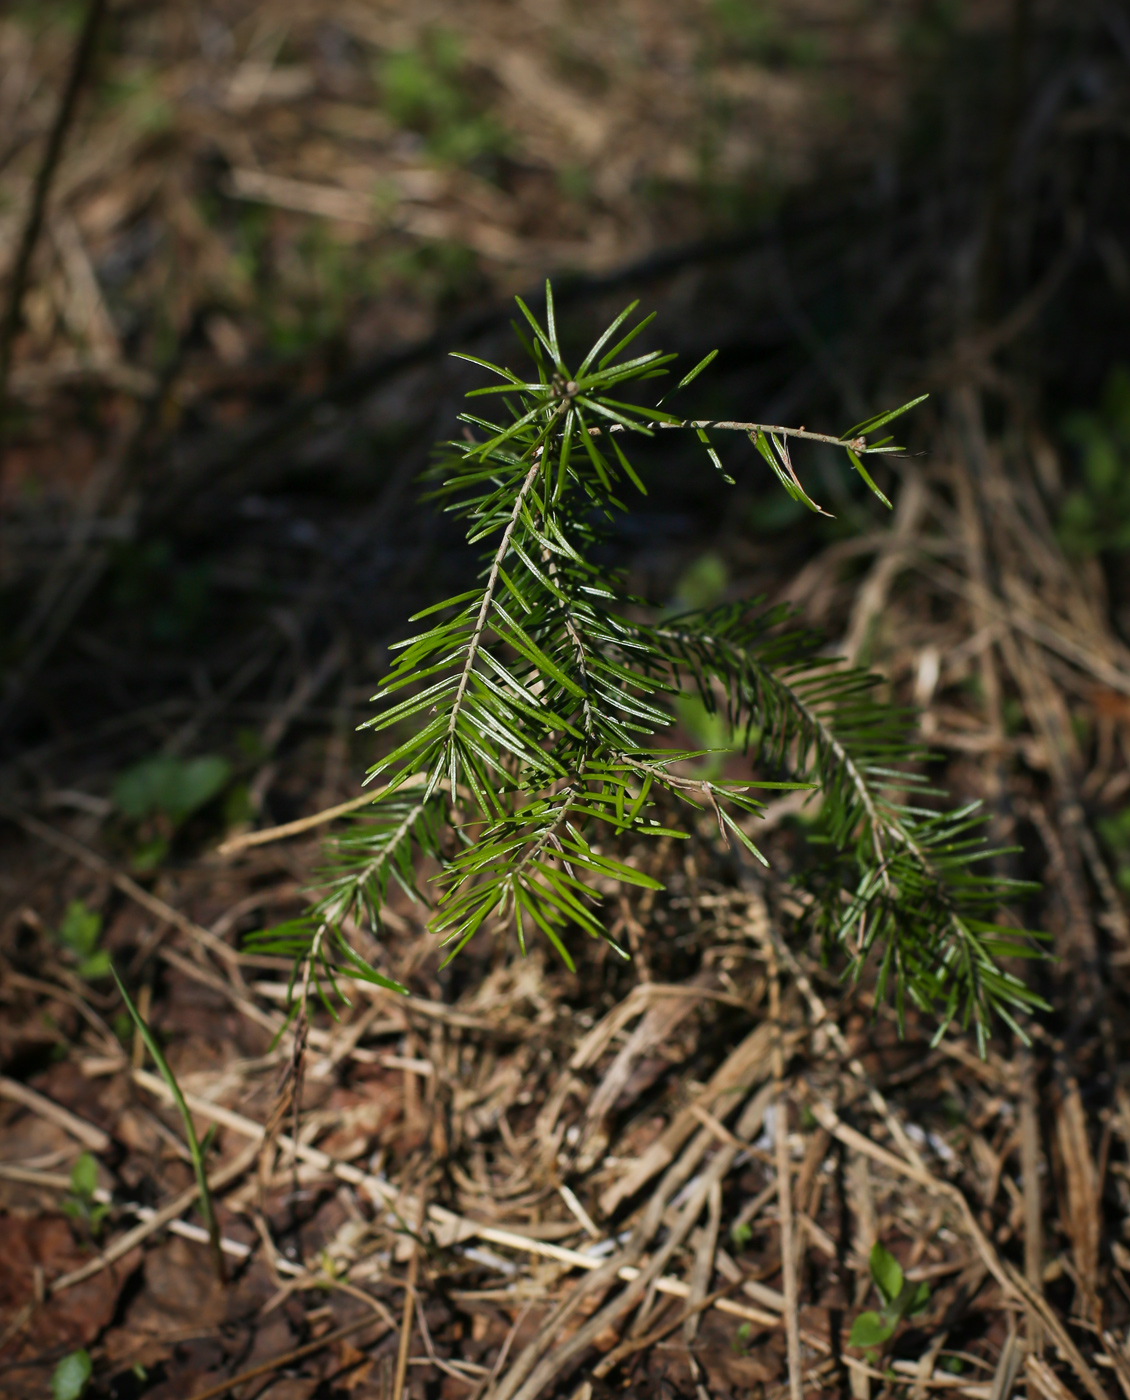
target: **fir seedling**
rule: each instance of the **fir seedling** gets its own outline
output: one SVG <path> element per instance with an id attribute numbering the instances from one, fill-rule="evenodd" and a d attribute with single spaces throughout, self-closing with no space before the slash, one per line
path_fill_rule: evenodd
<path id="1" fill-rule="evenodd" d="M 345 933 L 354 918 L 377 932 L 390 880 L 432 906 L 431 925 L 452 958 L 482 927 L 510 927 L 523 953 L 532 938 L 545 938 L 571 969 L 577 932 L 626 953 L 610 937 L 602 911 L 602 893 L 619 886 L 659 887 L 638 858 L 641 840 L 685 836 L 704 817 L 755 861 L 767 863 L 755 840 L 762 789 L 818 789 L 819 831 L 829 858 L 811 881 L 811 914 L 829 953 L 839 950 L 853 979 L 875 959 L 879 995 L 935 1012 L 943 1027 L 957 1018 L 984 1039 L 996 1013 L 1008 1021 L 1038 1000 L 999 959 L 1034 954 L 1032 937 L 999 921 L 1000 906 L 1026 887 L 994 874 L 974 806 L 941 812 L 923 778 L 912 716 L 879 700 L 875 677 L 826 656 L 824 641 L 785 609 L 750 600 L 667 616 L 628 595 L 622 575 L 600 563 L 599 548 L 630 490 L 645 493 L 644 475 L 625 450 L 667 430 L 692 432 L 728 482 L 711 435 L 745 435 L 795 501 L 822 514 L 792 462 L 790 444 L 810 440 L 833 446 L 882 502 L 889 504 L 864 464 L 868 456 L 901 451 L 880 431 L 920 400 L 862 422 L 842 437 L 753 422 L 685 420 L 627 396 L 668 371 L 674 355 L 634 350 L 650 316 L 627 328 L 635 303 L 618 316 L 579 363 L 563 358 L 548 284 L 544 325 L 519 299 L 531 371 L 523 375 L 468 355 L 460 356 L 501 381 L 471 391 L 501 411 L 461 414 L 464 438 L 447 444 L 434 477 L 433 498 L 465 525 L 484 562 L 477 586 L 424 609 L 374 699 L 381 709 L 363 727 L 393 737 L 390 749 L 369 771 L 375 800 L 336 846 L 320 897 L 303 920 L 252 937 L 255 950 L 287 953 L 296 960 L 293 983 L 330 1001 L 339 974 L 397 986 L 361 958 Z M 747 748 L 766 780 L 724 781 L 693 752 L 663 743 L 682 696 L 723 720 L 729 748 Z M 439 864 L 423 890 L 416 871 L 425 855 Z M 685 390 L 715 357 L 709 354 L 676 387 Z"/>

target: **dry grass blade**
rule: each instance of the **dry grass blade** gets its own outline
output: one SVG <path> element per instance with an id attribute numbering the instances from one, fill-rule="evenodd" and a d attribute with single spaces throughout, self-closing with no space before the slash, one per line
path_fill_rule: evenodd
<path id="1" fill-rule="evenodd" d="M 837 650 L 849 664 L 856 664 L 865 648 L 873 625 L 886 606 L 891 589 L 900 571 L 913 561 L 915 537 L 927 513 L 929 494 L 925 483 L 917 472 L 911 472 L 905 477 L 890 531 L 885 536 L 870 570 L 856 596 L 845 637 Z"/>
<path id="2" fill-rule="evenodd" d="M 609 1328 L 618 1326 L 622 1320 L 643 1298 L 649 1286 L 657 1280 L 675 1251 L 686 1239 L 706 1204 L 712 1185 L 721 1180 L 731 1167 L 737 1150 L 723 1147 L 711 1163 L 672 1226 L 664 1243 L 626 1288 L 585 1323 L 563 1344 L 553 1348 L 554 1333 L 546 1332 L 540 1349 L 548 1353 L 542 1359 L 520 1371 L 516 1368 L 498 1387 L 492 1400 L 535 1400 L 551 1385 L 568 1376 L 597 1336 Z"/>
<path id="3" fill-rule="evenodd" d="M 911 1393 L 911 1400 L 924 1400 L 934 1373 L 935 1363 L 948 1338 L 948 1330 L 943 1327 L 937 1333 L 920 1359 Z M 868 1382 L 869 1391 L 869 1378 L 864 1377 Z"/>
<path id="4" fill-rule="evenodd" d="M 1108 1331 L 1103 1333 L 1104 1353 L 1107 1361 L 1114 1371 L 1124 1396 L 1130 1397 L 1130 1358 L 1124 1345 L 1118 1338 Z"/>
<path id="5" fill-rule="evenodd" d="M 586 1119 L 589 1124 L 599 1123 L 619 1101 L 623 1108 L 622 1097 L 637 1062 L 657 1046 L 669 1040 L 678 1026 L 695 1008 L 698 996 L 716 990 L 716 976 L 708 970 L 692 979 L 681 996 L 682 989 L 672 989 L 673 995 L 655 999 L 646 986 L 642 990 L 642 998 L 647 1008 L 639 1024 L 606 1069 L 586 1108 Z"/>
<path id="6" fill-rule="evenodd" d="M 1025 1357 L 1025 1347 L 1018 1333 L 1010 1331 L 1004 1346 L 994 1375 L 989 1393 L 989 1400 L 1007 1400 L 1011 1397 L 1016 1380 L 1023 1366 Z"/>
<path id="7" fill-rule="evenodd" d="M 414 1311 L 417 1305 L 417 1286 L 420 1262 L 419 1236 L 426 1223 L 426 1188 L 422 1185 L 419 1194 L 415 1225 L 415 1230 L 406 1278 L 401 1327 L 392 1395 L 392 1400 L 402 1400 L 407 1375 Z"/>
<path id="8" fill-rule="evenodd" d="M 766 1022 L 754 1028 L 718 1068 L 695 1101 L 701 1108 L 720 1110 L 726 1117 L 748 1089 L 769 1076 L 772 1029 Z M 654 1176 L 668 1167 L 695 1130 L 697 1120 L 692 1108 L 688 1107 L 675 1116 L 660 1136 L 630 1168 L 624 1176 L 601 1194 L 601 1211 L 607 1216 L 613 1214 L 620 1204 L 635 1194 Z"/>
<path id="9" fill-rule="evenodd" d="M 643 1336 L 626 1340 L 614 1348 L 593 1367 L 592 1374 L 593 1379 L 601 1379 L 609 1374 L 626 1359 L 648 1349 L 681 1326 L 685 1331 L 690 1324 L 701 1318 L 702 1313 L 724 1298 L 732 1284 L 696 1301 Z"/>
<path id="10" fill-rule="evenodd" d="M 382 789 L 376 789 L 302 818 L 274 827 L 237 834 L 225 840 L 217 849 L 217 854 L 226 857 L 236 854 L 243 850 L 287 839 L 332 822 L 372 804 L 380 796 Z"/>
<path id="11" fill-rule="evenodd" d="M 1010 1266 L 1006 1266 L 1013 1292 L 1023 1301 L 1027 1301 L 1039 1315 L 1045 1327 L 1059 1349 L 1071 1365 L 1077 1376 L 1094 1400 L 1109 1400 L 1107 1393 L 1092 1368 L 1087 1362 L 1059 1319 L 1042 1296 L 1036 1293 L 1022 1276 Z"/>
<path id="12" fill-rule="evenodd" d="M 1068 1078 L 1062 1087 L 1056 1115 L 1057 1140 L 1063 1164 L 1067 1198 L 1064 1222 L 1071 1240 L 1077 1276 L 1082 1296 L 1079 1300 L 1096 1324 L 1100 1322 L 1097 1287 L 1102 1225 L 1099 1212 L 1099 1187 L 1095 1163 L 1088 1139 L 1086 1121 L 1078 1084 L 1073 1078 Z"/>
<path id="13" fill-rule="evenodd" d="M 1027 1378 L 1037 1393 L 1043 1395 L 1048 1400 L 1073 1400 L 1073 1394 L 1063 1383 L 1047 1363 L 1040 1357 L 1029 1355 L 1026 1359 L 1025 1366 Z"/>
<path id="14" fill-rule="evenodd" d="M 707 1205 L 707 1222 L 703 1228 L 695 1254 L 689 1293 L 689 1314 L 683 1328 L 684 1338 L 689 1348 L 695 1339 L 701 1314 L 695 1310 L 701 1307 L 714 1273 L 722 1208 L 722 1188 L 720 1182 L 715 1182 L 710 1189 Z"/>
<path id="15" fill-rule="evenodd" d="M 789 1152 L 788 1097 L 785 1086 L 785 1058 L 783 1029 L 781 1015 L 780 979 L 775 942 L 767 935 L 764 946 L 769 972 L 770 1000 L 770 1018 L 773 1031 L 773 1066 L 774 1086 L 773 1131 L 776 1160 L 777 1196 L 787 1349 L 789 1390 L 792 1400 L 802 1400 L 802 1366 L 800 1346 L 796 1257 L 796 1237 L 792 1206 L 792 1172 Z"/>
<path id="16" fill-rule="evenodd" d="M 1030 1055 L 1025 1055 L 1022 1064 L 1022 1092 L 1020 1108 L 1021 1162 L 1024 1220 L 1025 1277 L 1035 1292 L 1042 1291 L 1043 1247 L 1043 1222 L 1040 1183 L 1041 1156 L 1039 1134 L 1037 1088 L 1034 1064 Z M 1027 1325 L 1029 1350 L 1038 1353 L 1042 1350 L 1042 1330 L 1036 1314 L 1029 1307 Z"/>

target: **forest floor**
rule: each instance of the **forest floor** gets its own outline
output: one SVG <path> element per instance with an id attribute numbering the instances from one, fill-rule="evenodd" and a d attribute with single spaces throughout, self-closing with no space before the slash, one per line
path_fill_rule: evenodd
<path id="1" fill-rule="evenodd" d="M 1130 1084 L 1127 1080 L 1130 667 L 1122 554 L 1129 537 L 1130 391 L 1108 375 L 1130 294 L 1126 162 L 1130 43 L 1116 11 L 1085 21 L 1036 5 L 1030 34 L 990 3 L 953 17 L 927 6 L 681 4 L 216 4 L 115 7 L 59 168 L 18 337 L 0 465 L 3 685 L 0 708 L 0 1394 L 45 1396 L 61 1358 L 88 1352 L 91 1396 L 522 1400 L 790 1394 L 786 1334 L 795 1328 L 805 1394 L 1130 1397 Z M 917 711 L 932 774 L 954 801 L 983 801 L 1007 872 L 1043 882 L 1014 912 L 1049 933 L 1056 961 L 1025 972 L 1053 1009 L 985 1047 L 908 1009 L 902 1033 L 870 980 L 850 991 L 804 932 L 806 811 L 785 798 L 759 824 L 769 871 L 754 871 L 705 829 L 653 856 L 665 889 L 609 903 L 634 962 L 581 959 L 578 973 L 487 936 L 442 972 L 424 909 L 394 896 L 379 941 L 358 928 L 358 948 L 411 989 L 405 998 L 359 984 L 339 1022 L 318 1013 L 301 1048 L 283 1022 L 289 963 L 243 950 L 245 935 L 299 914 L 318 878 L 328 808 L 354 797 L 374 752 L 355 731 L 409 613 L 463 587 L 476 564 L 454 530 L 416 501 L 416 478 L 476 377 L 444 350 L 508 357 L 510 298 L 552 272 L 571 339 L 638 296 L 687 363 L 720 345 L 711 414 L 755 401 L 766 420 L 844 425 L 926 389 L 905 457 L 884 476 L 894 515 L 868 504 L 815 455 L 800 464 L 838 517 L 815 526 L 742 458 L 729 496 L 674 446 L 656 445 L 651 494 L 616 542 L 637 591 L 666 605 L 762 595 L 788 602 Z M 10 263 L 75 37 L 77 7 L 0 17 L 0 263 Z M 180 1120 L 107 975 L 110 958 L 161 1041 L 205 1144 L 227 1268 L 219 1278 L 202 1229 Z M 856 1315 L 880 1305 L 869 1260 L 878 1241 L 922 1292 L 922 1308 L 873 1349 L 848 1345 Z"/>

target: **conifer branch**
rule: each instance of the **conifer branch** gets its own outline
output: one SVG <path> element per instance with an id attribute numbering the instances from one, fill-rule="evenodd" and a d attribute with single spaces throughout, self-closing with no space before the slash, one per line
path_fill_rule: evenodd
<path id="1" fill-rule="evenodd" d="M 747 602 L 655 622 L 599 559 L 606 523 L 622 512 L 621 486 L 645 487 L 620 442 L 674 428 L 694 430 L 714 468 L 726 475 L 708 432 L 742 431 L 793 498 L 817 512 L 790 457 L 789 441 L 815 441 L 838 448 L 871 492 L 887 501 L 862 464 L 864 455 L 901 450 L 873 434 L 921 400 L 875 416 L 839 437 L 776 425 L 687 418 L 624 400 L 625 387 L 663 374 L 673 357 L 657 351 L 623 356 L 651 318 L 638 322 L 607 350 L 635 306 L 621 313 L 572 372 L 558 341 L 549 286 L 544 325 L 519 301 L 534 337 L 525 345 L 534 367 L 528 376 L 464 355 L 502 380 L 469 395 L 503 395 L 499 420 L 464 412 L 465 438 L 448 443 L 432 494 L 465 523 L 471 544 L 491 540 L 477 586 L 424 610 L 375 697 L 383 708 L 361 727 L 398 736 L 369 772 L 388 782 L 337 845 L 320 894 L 305 918 L 253 938 L 256 949 L 290 954 L 303 974 L 300 1001 L 345 975 L 397 986 L 362 959 L 344 934 L 349 919 L 362 915 L 376 933 L 391 880 L 417 900 L 420 857 L 435 859 L 431 925 L 452 958 L 486 922 L 512 925 L 523 953 L 530 930 L 544 936 L 571 968 L 574 931 L 611 943 L 598 890 L 605 883 L 660 889 L 632 855 L 643 839 L 688 836 L 687 810 L 712 814 L 722 842 L 736 841 L 767 865 L 752 836 L 764 789 L 813 788 L 820 792 L 818 839 L 809 846 L 810 918 L 853 979 L 875 960 L 878 994 L 936 1011 L 943 1025 L 958 1016 L 983 1038 L 995 1014 L 1009 1022 L 1039 1002 L 999 959 L 1035 952 L 1032 935 L 996 922 L 999 908 L 1029 887 L 977 871 L 994 852 L 980 840 L 976 810 L 938 811 L 908 716 L 876 698 L 874 676 L 826 658 L 822 640 L 784 610 Z M 694 771 L 701 752 L 660 745 L 679 695 L 693 686 L 709 711 L 723 710 L 732 749 L 748 749 L 760 775 L 749 781 L 714 780 Z M 679 382 L 684 390 L 711 361 L 710 355 Z"/>
<path id="2" fill-rule="evenodd" d="M 648 422 L 642 425 L 651 430 L 668 430 L 681 429 L 735 431 L 750 436 L 760 434 L 822 443 L 841 448 L 850 448 L 858 453 L 894 453 L 904 450 L 896 446 L 868 446 L 864 437 L 843 438 L 786 426 L 730 420 L 665 420 Z M 593 436 L 631 431 L 625 424 L 613 423 L 608 428 L 590 427 L 588 431 Z"/>
<path id="3" fill-rule="evenodd" d="M 767 667 L 760 667 L 753 656 L 746 654 L 740 656 L 732 655 L 727 660 L 734 669 L 744 666 L 757 667 L 764 683 L 776 686 L 782 702 L 790 707 L 804 726 L 819 736 L 821 742 L 848 778 L 857 796 L 869 827 L 876 863 L 885 885 L 889 888 L 888 862 L 883 841 L 883 832 L 889 825 L 880 814 L 876 798 L 859 766 L 830 726 L 815 709 L 805 701 L 794 685 L 781 684 L 779 676 Z M 703 658 L 708 649 L 722 647 L 719 639 L 707 633 L 680 633 L 668 627 L 655 629 L 655 636 L 665 642 L 675 642 L 696 647 Z"/>

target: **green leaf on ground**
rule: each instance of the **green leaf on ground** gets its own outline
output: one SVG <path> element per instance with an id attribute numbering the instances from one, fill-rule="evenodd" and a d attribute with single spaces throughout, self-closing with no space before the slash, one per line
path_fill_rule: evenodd
<path id="1" fill-rule="evenodd" d="M 102 929 L 102 918 L 99 913 L 89 910 L 83 900 L 73 900 L 68 905 L 58 932 L 59 941 L 79 957 L 90 957 L 96 952 Z"/>
<path id="2" fill-rule="evenodd" d="M 97 1187 L 97 1163 L 94 1157 L 88 1152 L 82 1152 L 76 1160 L 71 1171 L 71 1185 L 75 1195 L 88 1201 L 92 1198 Z"/>
<path id="3" fill-rule="evenodd" d="M 86 1350 L 77 1350 L 62 1358 L 53 1372 L 51 1386 L 52 1400 L 80 1400 L 87 1388 L 92 1372 L 92 1362 Z"/>
<path id="4" fill-rule="evenodd" d="M 138 763 L 120 776 L 113 790 L 114 803 L 125 816 L 139 821 L 160 812 L 178 826 L 218 794 L 228 782 L 232 768 L 227 760 L 217 755 L 204 755 L 187 761 L 171 756 L 159 755 Z"/>
<path id="5" fill-rule="evenodd" d="M 877 1241 L 870 1254 L 869 1265 L 871 1276 L 886 1306 L 892 1304 L 901 1294 L 904 1282 L 903 1270 L 896 1259 Z"/>
<path id="6" fill-rule="evenodd" d="M 882 1346 L 889 1340 L 895 1328 L 874 1311 L 865 1311 L 857 1316 L 853 1323 L 849 1337 L 849 1345 L 858 1348 L 869 1348 Z"/>

